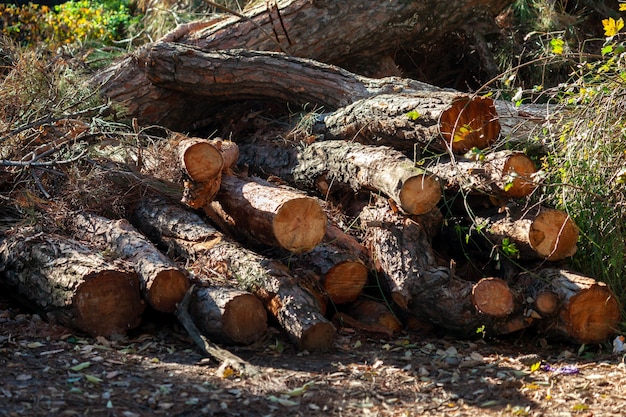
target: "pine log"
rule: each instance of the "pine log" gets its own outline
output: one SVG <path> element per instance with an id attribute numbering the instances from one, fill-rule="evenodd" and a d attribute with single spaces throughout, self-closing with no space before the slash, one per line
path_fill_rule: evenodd
<path id="1" fill-rule="evenodd" d="M 504 239 L 509 239 L 509 244 L 514 244 L 520 259 L 534 260 L 541 259 L 556 261 L 572 256 L 576 251 L 579 232 L 577 227 L 568 214 L 562 211 L 543 207 L 539 207 L 522 212 L 513 206 L 501 213 L 489 216 L 480 216 L 475 219 L 475 224 L 482 228 L 494 245 L 502 245 Z"/>
<path id="2" fill-rule="evenodd" d="M 249 236 L 264 244 L 280 247 L 296 253 L 300 253 L 310 250 L 319 244 L 322 240 L 326 231 L 327 217 L 317 200 L 306 195 L 294 189 L 276 186 L 257 178 L 241 178 L 231 175 L 226 175 L 222 178 L 220 190 L 216 197 L 223 211 L 216 211 L 216 213 L 226 215 L 222 220 L 234 229 L 234 234 L 238 233 L 244 236 Z"/>
<path id="3" fill-rule="evenodd" d="M 449 30 L 479 19 L 485 19 L 490 13 L 497 14 L 513 0 L 461 0 L 453 6 L 435 1 L 407 2 L 401 1 L 383 2 L 369 0 L 365 2 L 326 1 L 322 4 L 305 0 L 282 0 L 269 12 L 264 4 L 246 11 L 246 19 L 230 16 L 221 21 L 195 22 L 179 27 L 160 41 L 138 51 L 100 73 L 94 80 L 94 84 L 100 85 L 103 94 L 128 108 L 130 116 L 138 117 L 142 124 L 158 124 L 182 130 L 188 129 L 194 122 L 206 117 L 205 100 L 198 98 L 193 91 L 188 95 L 165 89 L 146 76 L 146 70 L 150 70 L 146 54 L 153 47 L 159 48 L 166 42 L 191 45 L 207 51 L 214 50 L 248 49 L 286 52 L 291 55 L 344 66 L 360 73 L 364 62 L 373 67 L 396 52 L 398 43 L 409 44 L 431 41 Z M 259 79 L 256 90 L 264 84 L 270 86 L 280 82 L 281 77 L 292 78 L 296 87 L 291 93 L 298 93 L 309 88 L 300 86 L 302 78 L 279 73 L 266 84 Z M 216 83 L 231 82 L 242 76 L 233 72 L 231 77 L 216 77 Z M 207 67 L 207 74 L 219 71 L 219 65 Z M 190 74 L 181 69 L 182 78 L 187 78 Z M 202 71 L 195 71 L 197 81 Z M 340 97 L 331 92 L 328 97 Z M 232 85 L 232 90 L 237 91 L 239 87 Z M 259 72 L 259 66 L 251 72 Z M 310 99 L 310 103 L 322 103 Z"/>
<path id="4" fill-rule="evenodd" d="M 419 158 L 422 149 L 429 148 L 440 150 L 450 149 L 456 153 L 464 153 L 475 147 L 481 149 L 487 148 L 499 138 L 500 126 L 493 102 L 490 98 L 472 97 L 454 91 L 440 90 L 398 94 L 383 94 L 357 101 L 330 114 L 319 118 L 319 122 L 313 127 L 313 133 L 322 134 L 327 139 L 338 139 L 353 140 L 367 144 L 387 145 Z"/>
<path id="5" fill-rule="evenodd" d="M 237 287 L 255 294 L 263 303 L 272 318 L 276 320 L 298 348 L 309 350 L 323 350 L 332 348 L 334 335 L 334 327 L 320 312 L 320 307 L 314 297 L 304 290 L 283 264 L 254 253 L 229 239 L 206 222 L 197 214 L 181 207 L 156 199 L 141 201 L 133 215 L 138 228 L 152 238 L 161 242 L 168 246 L 173 255 L 182 257 L 189 260 L 191 269 L 198 274 L 209 275 L 216 272 L 228 278 Z"/>
<path id="6" fill-rule="evenodd" d="M 323 293 L 333 304 L 338 305 L 348 303 L 358 298 L 367 282 L 369 267 L 368 269 L 369 260 L 365 248 L 354 238 L 344 232 L 335 225 L 329 224 L 326 229 L 326 233 L 321 243 L 311 250 L 300 254 L 290 254 L 284 257 L 283 263 L 288 264 L 291 270 L 310 270 L 319 277 Z"/>
<path id="7" fill-rule="evenodd" d="M 363 188 L 382 192 L 393 199 L 407 212 L 413 214 L 423 214 L 432 210 L 441 199 L 441 186 L 436 178 L 414 165 L 413 161 L 394 149 L 381 146 L 369 146 L 347 141 L 322 141 L 299 147 L 269 143 L 240 145 L 240 163 L 249 165 L 258 171 L 281 178 L 299 188 L 316 189 L 322 182 L 331 186 L 336 183 L 348 184 L 355 192 Z"/>
<path id="8" fill-rule="evenodd" d="M 447 189 L 454 191 L 481 193 L 500 198 L 520 198 L 528 196 L 535 190 L 536 186 L 533 176 L 537 170 L 533 161 L 527 156 L 521 152 L 499 151 L 483 155 L 479 154 L 473 159 L 460 158 L 450 161 L 449 158 L 442 157 L 434 163 L 425 163 L 425 169 L 440 178 Z"/>
<path id="9" fill-rule="evenodd" d="M 559 269 L 545 269 L 534 273 L 548 284 L 551 291 L 559 296 L 562 306 L 557 316 L 550 320 L 541 321 L 541 329 L 547 336 L 569 340 L 578 343 L 602 343 L 619 331 L 619 324 L 621 320 L 621 307 L 620 302 L 606 284 L 575 272 Z"/>
<path id="10" fill-rule="evenodd" d="M 200 208 L 210 203 L 219 190 L 224 166 L 224 159 L 220 150 L 213 145 L 209 140 L 198 138 L 188 138 L 183 140 L 179 144 L 179 157 L 181 166 L 186 176 L 184 183 L 184 192 L 182 202 L 187 205 L 193 208 Z"/>
<path id="11" fill-rule="evenodd" d="M 140 324 L 145 305 L 141 298 L 138 277 L 126 262 L 106 260 L 102 255 L 75 241 L 58 235 L 40 233 L 31 235 L 25 229 L 6 237 L 0 244 L 0 283 L 9 289 L 11 293 L 27 300 L 51 320 L 94 336 L 99 335 L 107 337 L 115 335 L 123 335 Z"/>
<path id="12" fill-rule="evenodd" d="M 220 343 L 249 345 L 260 340 L 267 332 L 267 313 L 261 301 L 251 293 L 222 285 L 218 286 L 206 285 L 208 286 L 197 287 L 190 301 L 189 310 L 194 322 L 199 329 L 212 340 Z"/>
<path id="13" fill-rule="evenodd" d="M 188 275 L 172 261 L 158 250 L 147 238 L 138 231 L 126 220 L 110 220 L 100 216 L 83 213 L 77 213 L 70 218 L 73 237 L 77 239 L 88 242 L 132 264 L 140 279 L 140 286 L 143 296 L 155 310 L 168 313 L 174 312 L 177 303 L 181 301 L 190 286 Z"/>
<path id="14" fill-rule="evenodd" d="M 482 279 L 472 286 L 472 300 L 477 310 L 484 314 L 499 317 L 506 316 L 514 312 L 515 305 L 515 297 L 505 280 L 498 278 L 491 277 Z"/>
<path id="15" fill-rule="evenodd" d="M 518 314 L 497 317 L 484 314 L 477 309 L 472 296 L 473 282 L 460 279 L 455 273 L 453 268 L 437 266 L 430 246 L 430 242 L 422 227 L 416 221 L 403 217 L 380 205 L 376 207 L 367 207 L 361 213 L 361 221 L 366 234 L 365 243 L 375 261 L 380 283 L 390 291 L 392 299 L 398 306 L 419 318 L 431 322 L 436 326 L 449 332 L 465 337 L 475 336 L 477 329 L 484 327 L 484 331 L 490 334 L 504 334 L 516 331 L 531 325 L 533 321 Z"/>

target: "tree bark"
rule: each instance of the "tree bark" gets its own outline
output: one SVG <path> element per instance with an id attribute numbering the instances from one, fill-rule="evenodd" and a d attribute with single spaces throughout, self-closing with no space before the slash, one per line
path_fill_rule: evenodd
<path id="1" fill-rule="evenodd" d="M 380 277 L 384 280 L 381 284 L 388 286 L 393 300 L 398 306 L 420 318 L 425 319 L 450 333 L 465 337 L 476 336 L 476 331 L 484 326 L 484 331 L 489 334 L 507 334 L 532 325 L 532 320 L 528 320 L 520 314 L 505 315 L 500 317 L 483 314 L 477 308 L 472 297 L 473 282 L 461 279 L 455 275 L 455 269 L 436 265 L 430 244 L 422 227 L 415 221 L 402 217 L 383 207 L 367 207 L 361 213 L 361 222 L 366 231 L 365 241 L 370 250 Z"/>
<path id="2" fill-rule="evenodd" d="M 111 336 L 122 335 L 139 325 L 145 306 L 141 298 L 138 278 L 127 263 L 107 261 L 100 254 L 73 240 L 52 234 L 30 234 L 25 229 L 4 239 L 0 244 L 0 282 L 14 293 L 26 299 L 50 319 L 68 327 L 93 335 Z"/>
<path id="3" fill-rule="evenodd" d="M 441 179 L 447 189 L 454 191 L 460 191 L 485 194 L 498 198 L 521 198 L 530 195 L 536 187 L 533 177 L 537 170 L 533 161 L 527 156 L 520 152 L 498 151 L 484 155 L 478 153 L 473 159 L 459 158 L 452 161 L 442 158 L 433 163 L 426 163 L 424 168 Z"/>
<path id="4" fill-rule="evenodd" d="M 190 301 L 189 312 L 199 329 L 212 340 L 223 343 L 249 345 L 261 339 L 267 333 L 267 313 L 261 301 L 251 293 L 222 285 L 216 286 L 207 283 L 208 285 L 196 288 Z"/>
<path id="5" fill-rule="evenodd" d="M 160 252 L 151 242 L 140 233 L 126 220 L 110 220 L 100 216 L 78 213 L 70 218 L 72 235 L 77 239 L 96 245 L 104 251 L 112 253 L 132 264 L 140 279 L 140 287 L 143 295 L 150 305 L 158 311 L 169 313 L 174 312 L 177 303 L 181 301 L 190 286 L 189 278 L 186 273 L 167 257 Z"/>
<path id="6" fill-rule="evenodd" d="M 400 152 L 387 147 L 362 145 L 358 143 L 342 141 L 323 141 L 297 147 L 290 145 L 284 146 L 276 143 L 248 144 L 240 146 L 240 164 L 246 164 L 263 173 L 277 176 L 297 187 L 317 190 L 327 194 L 334 183 L 348 184 L 355 192 L 363 188 L 382 192 L 396 201 L 402 209 L 412 214 L 424 214 L 435 208 L 441 197 L 441 186 L 435 178 L 420 168 L 416 168 L 414 163 Z"/>
<path id="7" fill-rule="evenodd" d="M 621 320 L 621 307 L 619 301 L 606 284 L 574 272 L 560 269 L 544 269 L 536 273 L 540 278 L 549 284 L 550 290 L 558 295 L 562 304 L 559 314 L 552 319 L 541 322 L 541 330 L 551 337 L 562 338 L 579 343 L 600 343 L 606 340 L 619 331 L 619 324 Z"/>
<path id="8" fill-rule="evenodd" d="M 315 134 L 323 134 L 325 138 L 353 140 L 368 144 L 387 145 L 419 158 L 422 149 L 451 150 L 456 153 L 463 153 L 475 147 L 482 149 L 489 147 L 499 138 L 500 126 L 493 102 L 490 98 L 473 97 L 454 91 L 440 89 L 435 91 L 427 90 L 410 93 L 384 94 L 359 100 L 332 113 L 321 117 L 319 122 L 312 128 Z"/>
<path id="9" fill-rule="evenodd" d="M 320 277 L 320 283 L 323 293 L 335 305 L 344 304 L 355 300 L 359 297 L 367 281 L 370 263 L 364 247 L 355 239 L 344 232 L 336 226 L 328 224 L 323 241 L 310 251 L 299 254 L 290 254 L 284 258 L 283 263 L 288 264 L 291 270 L 310 270 Z"/>
<path id="10" fill-rule="evenodd" d="M 165 203 L 157 199 L 151 199 L 138 205 L 134 214 L 138 227 L 153 239 L 161 241 L 168 246 L 173 254 L 187 259 L 192 263 L 190 267 L 200 273 L 205 270 L 217 272 L 225 276 L 239 288 L 254 293 L 263 303 L 271 317 L 275 319 L 298 348 L 309 350 L 323 350 L 332 348 L 335 327 L 320 313 L 320 308 L 315 298 L 309 293 L 302 289 L 297 281 L 283 264 L 264 257 L 244 248 L 227 238 L 196 214 L 176 205 Z"/>
<path id="11" fill-rule="evenodd" d="M 532 260 L 543 259 L 551 261 L 557 261 L 572 256 L 576 251 L 576 246 L 578 239 L 578 229 L 567 213 L 559 210 L 538 207 L 521 213 L 518 208 L 514 207 L 496 215 L 476 217 L 475 223 L 489 238 L 493 240 L 492 244 L 503 246 L 503 239 L 509 239 L 509 244 L 513 244 L 517 250 L 516 254 L 510 254 L 523 259 Z"/>
<path id="12" fill-rule="evenodd" d="M 503 10 L 513 0 L 460 0 L 452 6 L 435 1 L 419 2 L 392 1 L 383 3 L 371 0 L 353 3 L 334 0 L 321 3 L 302 0 L 285 0 L 268 10 L 266 6 L 261 5 L 246 12 L 247 18 L 229 17 L 217 22 L 195 22 L 178 28 L 159 41 L 126 58 L 102 72 L 94 80 L 95 84 L 101 85 L 103 94 L 128 107 L 131 116 L 138 117 L 142 123 L 155 123 L 182 130 L 188 129 L 202 112 L 198 107 L 204 102 L 193 92 L 191 97 L 168 90 L 146 76 L 146 62 L 146 52 L 151 48 L 170 43 L 184 44 L 207 51 L 241 49 L 285 52 L 290 55 L 338 65 L 360 72 L 364 62 L 377 67 L 398 49 L 399 45 L 431 41 L 449 31 Z M 281 74 L 270 83 L 280 81 Z M 234 73 L 230 81 L 240 76 Z M 211 73 L 217 66 L 208 69 Z"/>
<path id="13" fill-rule="evenodd" d="M 222 209 L 215 213 L 225 216 L 221 219 L 233 229 L 234 234 L 249 236 L 264 244 L 281 247 L 295 253 L 305 252 L 312 249 L 322 241 L 326 230 L 327 217 L 317 200 L 295 190 L 275 186 L 263 180 L 250 178 L 244 179 L 229 175 L 222 177 L 221 188 L 216 197 Z"/>

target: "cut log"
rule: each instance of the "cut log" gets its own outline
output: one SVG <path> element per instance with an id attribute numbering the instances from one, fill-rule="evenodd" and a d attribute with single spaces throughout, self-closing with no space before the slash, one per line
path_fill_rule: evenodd
<path id="1" fill-rule="evenodd" d="M 345 233 L 335 225 L 328 224 L 326 229 L 326 233 L 322 242 L 310 251 L 299 254 L 289 254 L 283 262 L 290 266 L 290 270 L 310 270 L 320 277 L 320 284 L 323 289 L 323 294 L 335 305 L 344 304 L 355 300 L 359 297 L 367 281 L 369 268 L 366 266 L 369 262 L 365 249 L 357 240 Z"/>
<path id="2" fill-rule="evenodd" d="M 544 269 L 535 273 L 549 285 L 550 290 L 558 295 L 562 304 L 559 315 L 550 320 L 541 321 L 541 329 L 548 337 L 561 338 L 579 343 L 602 343 L 618 332 L 621 319 L 621 307 L 619 301 L 606 284 L 574 272 L 560 269 Z"/>
<path id="3" fill-rule="evenodd" d="M 138 278 L 129 265 L 120 261 L 109 261 L 104 259 L 102 255 L 71 239 L 51 234 L 41 234 L 29 235 L 28 231 L 22 231 L 9 236 L 0 243 L 0 283 L 10 289 L 11 293 L 27 300 L 51 320 L 94 336 L 99 335 L 107 337 L 115 335 L 123 335 L 140 324 L 145 305 L 141 297 Z"/>
<path id="4" fill-rule="evenodd" d="M 185 272 L 161 252 L 126 220 L 110 220 L 103 217 L 84 213 L 77 213 L 70 218 L 71 223 L 72 235 L 77 239 L 96 245 L 103 251 L 114 254 L 132 264 L 140 279 L 142 293 L 150 305 L 158 311 L 170 313 L 174 312 L 177 303 L 181 301 L 190 286 L 189 278 Z"/>
<path id="5" fill-rule="evenodd" d="M 182 140 L 179 144 L 179 156 L 181 165 L 186 176 L 184 183 L 184 193 L 182 201 L 185 204 L 193 208 L 200 208 L 209 204 L 219 190 L 224 166 L 224 160 L 221 152 L 209 140 L 198 138 L 189 138 Z"/>
<path id="6" fill-rule="evenodd" d="M 472 287 L 472 300 L 477 310 L 484 314 L 497 317 L 502 317 L 513 313 L 515 306 L 515 299 L 514 295 L 505 281 L 499 278 L 483 278 Z"/>
<path id="7" fill-rule="evenodd" d="M 189 311 L 197 327 L 212 340 L 220 343 L 249 345 L 260 340 L 267 333 L 267 313 L 261 301 L 251 293 L 226 286 L 209 286 L 197 287 L 190 301 Z"/>
<path id="8" fill-rule="evenodd" d="M 190 95 L 177 93 L 160 87 L 146 77 L 146 70 L 151 71 L 150 64 L 146 68 L 146 52 L 167 43 L 187 44 L 206 50 L 249 49 L 286 52 L 291 55 L 344 66 L 360 73 L 365 61 L 369 67 L 375 66 L 397 50 L 398 43 L 409 44 L 431 41 L 445 32 L 485 16 L 479 9 L 497 14 L 513 0 L 482 0 L 478 2 L 463 0 L 453 6 L 436 1 L 418 2 L 380 2 L 371 0 L 355 3 L 334 0 L 323 4 L 301 0 L 281 1 L 270 11 L 262 4 L 246 12 L 250 20 L 230 16 L 220 21 L 198 22 L 179 27 L 156 44 L 142 49 L 99 74 L 93 82 L 101 86 L 103 94 L 128 108 L 130 116 L 138 117 L 142 124 L 158 124 L 185 130 L 204 117 L 206 100 L 199 99 L 193 90 Z M 305 87 L 302 76 L 278 70 L 275 77 L 256 81 L 256 89 L 274 86 L 284 78 L 293 80 L 292 96 L 308 90 L 324 88 L 320 85 L 312 88 Z M 220 65 L 206 67 L 206 75 L 216 73 L 216 83 L 230 83 L 242 77 L 234 72 L 225 78 L 219 76 Z M 191 75 L 181 68 L 180 73 L 183 80 Z M 202 72 L 197 68 L 195 79 L 200 82 Z M 247 76 L 261 71 L 258 65 Z M 247 96 L 260 96 L 246 89 Z M 239 90 L 237 86 L 231 85 L 233 93 Z M 182 54 L 178 60 L 182 64 L 185 59 Z M 330 92 L 327 97 L 341 97 Z M 307 102 L 322 104 L 314 99 Z M 293 102 L 294 96 L 285 101 Z"/>
<path id="9" fill-rule="evenodd" d="M 441 158 L 435 163 L 427 163 L 424 168 L 441 179 L 447 189 L 454 191 L 462 190 L 466 192 L 481 193 L 500 198 L 519 198 L 528 196 L 537 188 L 533 176 L 537 170 L 533 161 L 527 156 L 521 152 L 499 151 L 484 155 L 480 154 L 475 155 L 473 159 L 459 158 L 452 161 Z"/>
<path id="10" fill-rule="evenodd" d="M 486 217 L 482 216 L 476 218 L 475 223 L 493 240 L 492 244 L 502 245 L 503 239 L 509 239 L 509 244 L 514 244 L 520 258 L 529 260 L 538 259 L 545 259 L 551 261 L 558 261 L 571 256 L 575 253 L 579 234 L 578 229 L 567 213 L 557 210 L 540 207 L 523 212 L 514 207 L 510 207 L 510 209 L 498 214 Z"/>
<path id="11" fill-rule="evenodd" d="M 415 315 L 417 318 L 429 321 L 439 328 L 451 333 L 465 337 L 476 336 L 476 330 L 483 327 L 488 334 L 504 334 L 516 331 L 531 325 L 533 321 L 518 314 L 497 317 L 484 314 L 477 309 L 471 294 L 475 283 L 458 278 L 453 269 L 436 265 L 430 244 L 422 227 L 414 220 L 407 219 L 382 206 L 365 208 L 361 213 L 361 222 L 366 232 L 365 243 L 370 250 L 383 288 L 388 287 L 394 302 L 400 307 Z"/>
<path id="12" fill-rule="evenodd" d="M 385 334 L 390 337 L 402 330 L 402 324 L 388 306 L 378 301 L 367 299 L 359 299 L 347 305 L 338 313 L 333 316 L 333 321 L 337 326 L 344 327 L 350 327 L 360 331 Z"/>
<path id="13" fill-rule="evenodd" d="M 419 158 L 422 148 L 431 148 L 441 150 L 451 149 L 454 153 L 464 153 L 475 147 L 481 149 L 487 148 L 499 138 L 500 127 L 496 111 L 492 100 L 488 98 L 470 97 L 454 91 L 438 90 L 399 94 L 383 94 L 357 101 L 328 115 L 320 117 L 320 121 L 313 127 L 313 133 L 322 134 L 328 139 L 339 139 L 354 140 L 367 144 L 387 145 Z"/>
<path id="14" fill-rule="evenodd" d="M 420 168 L 416 168 L 414 162 L 400 152 L 387 147 L 362 145 L 358 143 L 342 141 L 321 141 L 299 148 L 272 143 L 240 145 L 240 163 L 246 164 L 263 173 L 277 176 L 298 187 L 310 189 L 319 188 L 320 181 L 331 186 L 335 183 L 348 184 L 355 192 L 363 188 L 380 191 L 392 198 L 407 212 L 413 214 L 423 214 L 432 210 L 441 199 L 441 186 L 438 180 Z M 326 189 L 325 194 L 330 190 Z"/>
<path id="15" fill-rule="evenodd" d="M 281 247 L 295 253 L 301 253 L 312 249 L 321 242 L 325 234 L 327 222 L 327 217 L 317 200 L 308 196 L 296 190 L 276 186 L 257 178 L 241 178 L 226 174 L 222 179 L 221 188 L 216 198 L 227 217 L 221 219 L 233 228 L 233 233 L 251 237 L 264 244 Z M 214 211 L 222 215 L 222 210 Z"/>
<path id="16" fill-rule="evenodd" d="M 276 320 L 298 348 L 309 350 L 324 350 L 332 348 L 335 328 L 320 312 L 320 308 L 315 298 L 303 289 L 283 264 L 259 255 L 226 238 L 223 234 L 204 221 L 199 215 L 180 206 L 169 204 L 157 198 L 140 202 L 135 211 L 134 217 L 138 227 L 152 238 L 162 242 L 169 247 L 173 255 L 180 256 L 189 260 L 192 269 L 199 273 L 215 271 L 228 278 L 239 288 L 255 294 L 263 303 L 272 318 Z"/>

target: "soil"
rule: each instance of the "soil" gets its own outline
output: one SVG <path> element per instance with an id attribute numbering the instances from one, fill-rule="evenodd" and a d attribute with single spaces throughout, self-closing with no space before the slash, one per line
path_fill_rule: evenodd
<path id="1" fill-rule="evenodd" d="M 152 317 L 138 332 L 115 340 L 87 337 L 46 321 L 0 296 L 0 416 L 76 415 L 129 417 L 151 415 L 186 416 L 207 415 L 222 416 L 314 416 L 321 415 L 344 416 L 478 416 L 512 415 L 517 416 L 604 416 L 621 415 L 626 401 L 626 367 L 623 354 L 615 354 L 609 345 L 583 346 L 553 344 L 529 334 L 498 340 L 465 340 L 408 333 L 386 340 L 349 329 L 339 329 L 333 352 L 297 352 L 277 330 L 272 330 L 267 338 L 253 346 L 227 348 L 232 352 L 261 369 L 260 376 L 243 378 L 212 359 L 203 357 L 184 330 L 170 317 Z"/>

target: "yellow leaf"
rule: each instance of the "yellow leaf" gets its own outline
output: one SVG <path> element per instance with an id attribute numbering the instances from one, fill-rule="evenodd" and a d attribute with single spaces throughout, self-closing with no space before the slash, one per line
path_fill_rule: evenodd
<path id="1" fill-rule="evenodd" d="M 605 36 L 611 37 L 616 35 L 624 26 L 624 22 L 623 18 L 620 18 L 616 21 L 612 18 L 602 20 L 603 28 L 604 26 Z"/>
<path id="2" fill-rule="evenodd" d="M 619 5 L 619 11 L 626 11 L 626 3 L 622 3 L 620 4 Z"/>
<path id="3" fill-rule="evenodd" d="M 540 369 L 541 365 L 541 362 L 537 362 L 530 366 L 531 373 L 532 372 L 534 372 Z"/>

